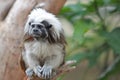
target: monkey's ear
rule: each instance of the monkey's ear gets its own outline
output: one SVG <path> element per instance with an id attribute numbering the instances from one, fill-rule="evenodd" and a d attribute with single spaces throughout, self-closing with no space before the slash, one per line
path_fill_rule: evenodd
<path id="1" fill-rule="evenodd" d="M 45 25 L 46 28 L 48 29 L 52 27 L 52 25 L 50 24 L 45 20 L 41 22 L 44 26 Z"/>
<path id="2" fill-rule="evenodd" d="M 50 25 L 46 27 L 49 29 L 53 26 L 50 24 Z"/>
<path id="3" fill-rule="evenodd" d="M 31 21 L 27 24 L 31 25 L 31 24 L 33 21 L 34 20 Z"/>

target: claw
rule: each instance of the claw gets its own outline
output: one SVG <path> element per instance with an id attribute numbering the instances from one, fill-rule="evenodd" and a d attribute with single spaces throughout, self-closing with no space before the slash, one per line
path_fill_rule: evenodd
<path id="1" fill-rule="evenodd" d="M 52 68 L 53 67 L 44 65 L 41 70 L 42 70 L 42 78 L 47 79 L 51 78 L 52 72 Z"/>
<path id="2" fill-rule="evenodd" d="M 41 71 L 42 73 L 41 66 L 36 66 L 34 69 L 34 73 L 39 77 L 41 77 Z"/>
<path id="3" fill-rule="evenodd" d="M 29 68 L 25 71 L 25 72 L 28 77 L 32 77 L 33 73 L 33 69 Z"/>

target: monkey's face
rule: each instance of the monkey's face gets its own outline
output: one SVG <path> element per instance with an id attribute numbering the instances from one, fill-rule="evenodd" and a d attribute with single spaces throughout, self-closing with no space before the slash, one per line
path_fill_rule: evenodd
<path id="1" fill-rule="evenodd" d="M 44 21 L 40 22 L 30 22 L 29 25 L 29 34 L 35 38 L 40 38 L 44 39 L 48 37 L 48 31 L 51 27 L 51 26 L 47 21 Z"/>

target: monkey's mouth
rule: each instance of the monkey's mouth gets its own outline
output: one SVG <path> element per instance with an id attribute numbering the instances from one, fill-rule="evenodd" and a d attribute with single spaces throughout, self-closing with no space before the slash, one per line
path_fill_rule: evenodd
<path id="1" fill-rule="evenodd" d="M 33 37 L 41 37 L 41 34 L 39 33 L 34 32 L 33 35 Z"/>
<path id="2" fill-rule="evenodd" d="M 33 35 L 33 37 L 39 39 L 37 38 L 46 39 L 47 38 L 47 34 L 43 33 L 39 34 L 41 33 L 33 33 L 32 37 Z"/>

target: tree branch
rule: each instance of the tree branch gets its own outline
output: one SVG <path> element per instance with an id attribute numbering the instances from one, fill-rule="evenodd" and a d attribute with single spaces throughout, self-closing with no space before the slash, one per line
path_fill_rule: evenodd
<path id="1" fill-rule="evenodd" d="M 97 0 L 94 0 L 94 7 L 96 11 L 96 13 L 102 22 L 103 20 L 104 22 L 104 20 L 100 14 L 99 12 L 99 8 L 98 5 Z"/>
<path id="2" fill-rule="evenodd" d="M 25 23 L 25 19 L 26 21 L 27 16 L 29 13 L 37 3 L 36 2 L 35 0 L 30 0 L 32 1 L 28 0 L 16 0 L 16 1 L 11 10 L 6 18 L 5 22 L 10 25 L 14 25 L 12 24 L 16 25 L 20 26 L 18 25 L 23 26 Z M 13 15 L 14 15 L 14 16 L 13 17 Z"/>
<path id="3" fill-rule="evenodd" d="M 13 4 L 14 4 L 15 0 L 7 0 L 9 1 L 4 0 L 0 0 L 0 21 L 3 21 L 7 15 Z"/>
<path id="4" fill-rule="evenodd" d="M 45 9 L 49 12 L 50 12 L 56 15 L 57 14 L 58 14 L 60 10 L 66 1 L 67 0 L 47 0 L 46 2 L 46 6 L 43 8 Z"/>
<path id="5" fill-rule="evenodd" d="M 99 8 L 97 0 L 94 0 L 94 7 L 96 11 L 96 13 L 102 23 L 102 27 L 105 31 L 106 29 L 106 27 L 105 22 L 101 15 L 99 11 Z"/>

